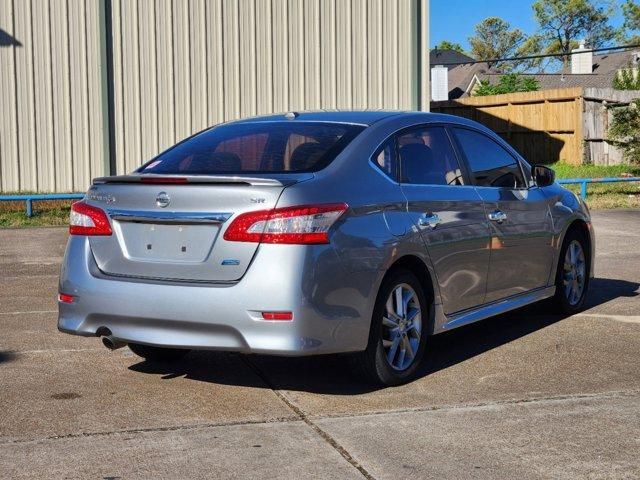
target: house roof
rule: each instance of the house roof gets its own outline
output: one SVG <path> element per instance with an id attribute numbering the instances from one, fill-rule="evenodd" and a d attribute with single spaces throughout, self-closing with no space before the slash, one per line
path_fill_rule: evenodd
<path id="1" fill-rule="evenodd" d="M 456 99 L 468 95 L 472 80 L 477 76 L 479 77 L 485 75 L 500 75 L 500 72 L 490 67 L 485 61 L 481 63 L 459 65 L 449 70 L 448 77 L 449 95 L 449 99 Z"/>
<path id="2" fill-rule="evenodd" d="M 591 74 L 571 74 L 571 66 L 567 65 L 560 72 L 554 73 L 532 74 L 521 74 L 522 77 L 534 78 L 539 84 L 541 90 L 551 89 L 579 87 L 591 88 L 610 88 L 618 71 L 630 65 L 634 59 L 634 51 L 622 51 L 593 56 L 593 68 Z M 496 83 L 501 75 L 499 72 L 481 72 L 470 79 L 466 89 L 470 91 L 473 86 L 474 80 L 487 80 L 492 83 Z"/>
<path id="3" fill-rule="evenodd" d="M 471 57 L 455 50 L 447 49 L 434 49 L 430 51 L 430 66 L 445 65 L 450 70 L 456 66 L 452 65 L 447 65 L 450 64 L 455 63 L 474 62 L 475 60 Z"/>
<path id="4" fill-rule="evenodd" d="M 521 77 L 532 78 L 538 82 L 541 90 L 564 88 L 581 87 L 610 88 L 615 76 L 615 72 L 599 75 L 593 74 L 566 74 L 562 73 L 544 74 L 520 74 Z M 488 80 L 491 84 L 496 83 L 503 74 L 487 73 L 477 75 L 477 80 Z"/>
<path id="5" fill-rule="evenodd" d="M 490 67 L 487 62 L 473 63 L 476 61 L 472 57 L 454 50 L 447 49 L 443 50 L 437 49 L 430 50 L 430 65 L 433 67 L 440 65 L 446 66 L 448 70 L 448 81 L 449 99 L 455 99 L 466 95 L 469 87 L 475 75 L 490 73 L 499 73 L 499 71 Z"/>
<path id="6" fill-rule="evenodd" d="M 635 51 L 628 50 L 626 51 L 612 52 L 600 55 L 593 55 L 593 68 L 592 73 L 598 75 L 604 75 L 614 73 L 620 69 L 628 66 L 633 63 Z M 571 71 L 570 65 L 566 65 L 561 71 L 561 73 L 569 74 Z"/>

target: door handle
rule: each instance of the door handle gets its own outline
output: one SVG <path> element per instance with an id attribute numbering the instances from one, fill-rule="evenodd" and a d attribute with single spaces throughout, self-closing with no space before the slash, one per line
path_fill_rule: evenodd
<path id="1" fill-rule="evenodd" d="M 499 210 L 494 211 L 488 214 L 488 218 L 492 221 L 494 221 L 500 223 L 507 219 L 507 214 Z"/>
<path id="2" fill-rule="evenodd" d="M 418 222 L 420 226 L 434 228 L 443 221 L 437 214 L 431 214 L 425 213 L 419 217 Z"/>

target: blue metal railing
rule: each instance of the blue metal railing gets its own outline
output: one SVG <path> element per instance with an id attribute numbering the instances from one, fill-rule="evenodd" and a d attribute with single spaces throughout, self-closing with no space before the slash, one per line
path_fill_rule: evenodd
<path id="1" fill-rule="evenodd" d="M 80 199 L 84 198 L 84 194 L 80 193 L 72 193 L 70 194 L 32 194 L 10 195 L 0 195 L 0 201 L 24 201 L 26 205 L 26 216 L 31 217 L 33 214 L 33 201 L 54 200 L 59 200 Z"/>
<path id="2" fill-rule="evenodd" d="M 568 184 L 581 184 L 580 195 L 583 200 L 587 198 L 587 184 L 592 183 L 603 183 L 626 182 L 640 182 L 640 177 L 605 177 L 603 178 L 581 178 L 559 179 L 558 178 L 557 183 L 565 185 Z"/>

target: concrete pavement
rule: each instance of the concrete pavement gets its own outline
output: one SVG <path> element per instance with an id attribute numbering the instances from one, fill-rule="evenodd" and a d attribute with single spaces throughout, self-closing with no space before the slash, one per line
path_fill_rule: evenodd
<path id="1" fill-rule="evenodd" d="M 205 352 L 196 352 L 172 366 L 143 363 L 127 349 L 108 352 L 97 339 L 73 337 L 56 332 L 56 277 L 67 237 L 64 229 L 0 230 L 0 478 L 400 478 L 640 478 L 640 289 L 640 211 L 593 212 L 597 238 L 596 274 L 586 311 L 571 318 L 554 317 L 534 306 L 433 338 L 429 353 L 433 360 L 417 381 L 399 388 L 374 390 L 346 371 L 341 357 L 289 359 Z"/>

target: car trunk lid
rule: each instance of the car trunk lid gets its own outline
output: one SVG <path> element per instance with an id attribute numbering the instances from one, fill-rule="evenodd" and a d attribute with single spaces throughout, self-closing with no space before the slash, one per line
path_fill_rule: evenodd
<path id="1" fill-rule="evenodd" d="M 195 282 L 231 282 L 243 277 L 257 249 L 258 243 L 224 241 L 222 233 L 234 216 L 245 212 L 275 208 L 279 197 L 286 186 L 311 178 L 312 173 L 265 177 L 223 176 L 203 176 L 171 177 L 156 175 L 128 175 L 96 179 L 86 198 L 87 202 L 105 210 L 110 218 L 114 235 L 89 237 L 90 247 L 99 269 L 106 274 L 128 277 Z"/>

